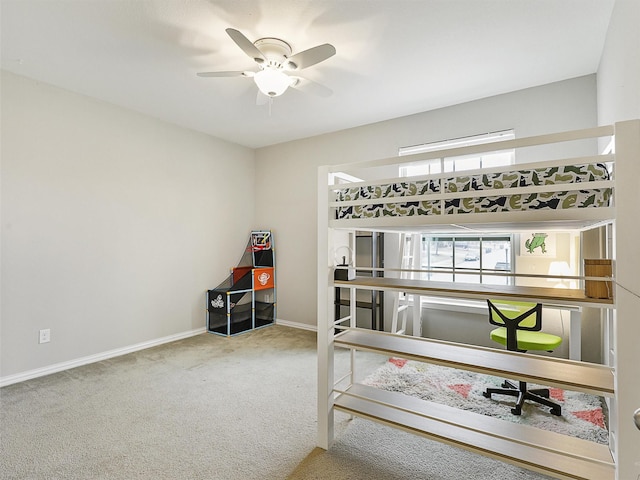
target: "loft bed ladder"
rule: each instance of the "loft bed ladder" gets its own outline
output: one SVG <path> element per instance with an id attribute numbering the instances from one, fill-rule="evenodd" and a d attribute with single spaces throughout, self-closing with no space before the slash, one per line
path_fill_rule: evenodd
<path id="1" fill-rule="evenodd" d="M 420 296 L 415 294 L 410 295 L 405 292 L 393 292 L 392 322 L 391 329 L 391 333 L 402 334 L 406 334 L 407 312 L 411 304 L 410 298 L 412 297 L 413 303 L 412 317 L 413 321 L 412 336 L 421 336 L 421 305 Z M 421 268 L 421 234 L 407 234 L 403 233 L 400 235 L 399 262 L 402 271 L 399 278 L 409 278 L 409 275 L 420 275 L 418 274 L 408 274 L 403 270 L 416 270 Z M 400 321 L 400 328 L 397 327 Z"/>

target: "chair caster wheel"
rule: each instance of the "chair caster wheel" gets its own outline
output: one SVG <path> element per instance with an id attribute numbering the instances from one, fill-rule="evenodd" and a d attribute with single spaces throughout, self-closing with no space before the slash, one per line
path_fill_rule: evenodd
<path id="1" fill-rule="evenodd" d="M 512 408 L 514 409 L 511 409 L 511 413 L 514 415 L 519 415 L 517 416 L 521 415 L 521 409 L 516 408 Z"/>
<path id="2" fill-rule="evenodd" d="M 552 408 L 550 411 L 550 413 L 557 416 L 561 416 L 561 409 L 557 408 Z"/>
<path id="3" fill-rule="evenodd" d="M 491 398 L 491 394 L 485 391 L 486 392 L 482 392 L 482 395 L 486 398 Z"/>

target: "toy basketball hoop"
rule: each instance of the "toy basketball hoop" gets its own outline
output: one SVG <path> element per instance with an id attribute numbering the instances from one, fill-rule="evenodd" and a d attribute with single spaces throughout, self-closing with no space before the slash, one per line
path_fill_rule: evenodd
<path id="1" fill-rule="evenodd" d="M 271 248 L 271 232 L 253 232 L 251 235 L 251 243 L 250 248 L 253 252 L 257 251 L 270 250 Z"/>

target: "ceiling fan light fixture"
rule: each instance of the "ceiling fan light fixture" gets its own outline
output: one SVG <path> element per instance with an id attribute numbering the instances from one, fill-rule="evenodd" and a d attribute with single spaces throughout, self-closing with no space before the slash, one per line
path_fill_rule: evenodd
<path id="1" fill-rule="evenodd" d="M 266 95 L 271 97 L 275 97 L 283 94 L 291 84 L 291 78 L 281 71 L 270 68 L 266 68 L 254 74 L 254 80 L 260 91 Z"/>

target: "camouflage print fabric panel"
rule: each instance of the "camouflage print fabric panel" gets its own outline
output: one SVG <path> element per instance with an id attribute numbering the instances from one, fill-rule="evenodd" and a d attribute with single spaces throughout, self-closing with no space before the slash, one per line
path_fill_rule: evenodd
<path id="1" fill-rule="evenodd" d="M 450 193 L 469 191 L 473 191 L 508 188 L 514 188 L 519 186 L 520 176 L 520 172 L 503 172 L 494 174 L 482 174 L 467 176 L 452 177 L 445 179 L 445 192 Z"/>
<path id="2" fill-rule="evenodd" d="M 541 185 L 560 184 L 573 184 L 598 180 L 608 180 L 610 176 L 605 164 L 599 163 L 585 164 L 514 171 L 492 174 L 462 175 L 443 179 L 443 190 L 447 193 L 501 189 Z M 451 199 L 445 201 L 445 214 L 479 213 L 547 209 L 584 208 L 606 206 L 610 204 L 612 189 L 602 189 L 580 190 L 548 193 L 497 195 L 484 197 Z M 345 188 L 338 192 L 338 198 L 342 201 L 410 196 L 440 192 L 438 180 L 424 180 L 417 182 L 402 182 L 373 186 Z M 406 216 L 440 214 L 439 201 L 422 201 L 403 203 L 377 204 L 362 206 L 341 207 L 337 209 L 336 218 L 374 218 L 384 216 Z"/>
<path id="3" fill-rule="evenodd" d="M 577 190 L 560 192 L 532 194 L 522 196 L 522 210 L 554 209 L 586 208 L 605 207 L 610 204 L 612 189 L 607 188 L 605 189 Z"/>
<path id="4" fill-rule="evenodd" d="M 556 210 L 574 208 L 582 208 L 605 207 L 610 204 L 612 189 L 579 190 L 559 192 L 506 195 L 446 200 L 444 213 L 449 214 L 480 213 L 536 210 Z"/>
<path id="5" fill-rule="evenodd" d="M 362 205 L 343 207 L 339 207 L 336 212 L 336 219 L 355 219 L 368 218 L 391 217 L 423 216 L 426 215 L 438 215 L 441 213 L 439 201 L 421 201 L 417 202 L 393 203 L 382 204 Z"/>
<path id="6" fill-rule="evenodd" d="M 338 200 L 343 201 L 399 197 L 421 195 L 431 193 L 440 193 L 439 182 L 434 180 L 425 180 L 414 182 L 401 182 L 388 184 L 358 187 L 345 188 L 338 191 Z"/>
<path id="7" fill-rule="evenodd" d="M 605 165 L 600 163 L 573 165 L 557 167 L 551 167 L 511 172 L 503 172 L 491 174 L 482 174 L 453 177 L 445 179 L 444 191 L 448 193 L 522 187 L 529 186 L 571 183 L 600 180 L 609 180 L 609 173 Z"/>
<path id="8" fill-rule="evenodd" d="M 600 163 L 592 164 L 573 165 L 558 167 L 551 167 L 543 169 L 536 169 L 520 171 L 520 186 L 529 186 L 572 183 L 585 182 L 610 179 L 609 173 L 605 165 Z"/>

